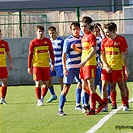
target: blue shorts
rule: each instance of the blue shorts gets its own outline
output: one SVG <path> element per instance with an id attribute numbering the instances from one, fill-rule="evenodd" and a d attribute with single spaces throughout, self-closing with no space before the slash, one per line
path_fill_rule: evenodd
<path id="1" fill-rule="evenodd" d="M 70 71 L 68 72 L 68 76 L 66 76 L 68 77 L 64 76 L 63 81 L 63 83 L 68 84 L 72 84 L 74 79 L 75 79 L 76 83 L 81 82 L 81 78 L 80 80 L 79 75 L 80 69 L 76 69 L 76 67 L 74 71 L 74 68 L 72 71 L 71 69 L 67 71 Z"/>
<path id="2" fill-rule="evenodd" d="M 102 70 L 101 66 L 97 66 L 96 72 L 95 85 L 96 86 L 97 85 L 101 85 L 101 74 Z"/>
<path id="3" fill-rule="evenodd" d="M 55 66 L 54 69 L 54 71 L 51 71 L 50 69 L 50 75 L 51 77 L 56 76 L 59 78 L 63 78 L 63 67 L 61 66 Z"/>

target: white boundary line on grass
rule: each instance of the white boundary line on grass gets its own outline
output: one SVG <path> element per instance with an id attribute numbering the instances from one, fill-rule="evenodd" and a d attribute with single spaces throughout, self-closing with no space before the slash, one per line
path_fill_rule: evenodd
<path id="1" fill-rule="evenodd" d="M 112 111 L 107 115 L 101 119 L 98 123 L 85 133 L 93 133 L 101 127 L 107 120 L 121 109 L 122 109 L 122 105 L 120 106 L 116 109 Z M 130 102 L 128 103 L 133 102 L 133 96 L 129 101 Z"/>

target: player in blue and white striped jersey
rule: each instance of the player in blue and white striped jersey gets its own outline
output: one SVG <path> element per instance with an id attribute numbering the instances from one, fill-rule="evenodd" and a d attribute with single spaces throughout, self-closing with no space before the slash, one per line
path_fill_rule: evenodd
<path id="1" fill-rule="evenodd" d="M 80 99 L 81 101 L 81 91 L 82 89 L 81 84 L 81 80 L 79 78 L 79 74 L 80 70 L 79 65 L 81 61 L 81 43 L 80 28 L 80 24 L 76 22 L 72 22 L 70 26 L 71 32 L 73 33 L 69 37 L 65 39 L 64 43 L 62 59 L 63 67 L 63 71 L 64 75 L 63 82 L 64 84 L 63 89 L 60 95 L 59 110 L 58 115 L 62 116 L 65 115 L 63 111 L 63 109 L 65 101 L 66 96 L 70 87 L 73 82 L 74 78 L 77 84 L 76 91 L 76 105 L 75 110 L 81 110 Z"/>
<path id="2" fill-rule="evenodd" d="M 63 75 L 62 60 L 62 56 L 63 48 L 64 40 L 60 37 L 57 36 L 57 34 L 56 27 L 52 26 L 51 25 L 48 29 L 48 34 L 49 32 L 50 39 L 52 43 L 54 55 L 54 60 L 55 62 L 53 67 L 51 64 L 50 76 L 51 74 L 51 79 L 52 79 L 53 76 L 57 76 L 61 87 L 61 91 L 63 88 Z M 50 99 L 47 101 L 48 103 L 51 102 L 52 102 L 52 101 L 57 99 L 57 97 L 55 93 L 53 85 L 51 80 L 50 79 L 49 84 L 49 88 L 51 95 Z"/>

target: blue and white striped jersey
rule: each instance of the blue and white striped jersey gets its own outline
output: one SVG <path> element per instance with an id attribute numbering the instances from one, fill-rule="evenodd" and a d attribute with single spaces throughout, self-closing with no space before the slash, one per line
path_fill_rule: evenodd
<path id="1" fill-rule="evenodd" d="M 97 63 L 100 63 L 100 52 L 102 39 L 102 36 L 98 36 L 100 37 L 96 37 L 96 45 L 97 43 L 96 50 L 96 57 Z"/>
<path id="2" fill-rule="evenodd" d="M 81 62 L 81 53 L 76 51 L 71 48 L 71 45 L 74 44 L 80 49 L 81 49 L 81 37 L 77 38 L 71 35 L 67 38 L 66 38 L 64 42 L 63 53 L 66 53 L 66 65 L 67 69 L 72 69 L 79 68 L 78 64 Z"/>
<path id="3" fill-rule="evenodd" d="M 58 66 L 62 65 L 62 56 L 63 48 L 64 40 L 62 38 L 58 37 L 56 39 L 52 41 L 53 40 L 51 40 L 53 48 L 54 56 L 55 62 L 54 66 Z"/>

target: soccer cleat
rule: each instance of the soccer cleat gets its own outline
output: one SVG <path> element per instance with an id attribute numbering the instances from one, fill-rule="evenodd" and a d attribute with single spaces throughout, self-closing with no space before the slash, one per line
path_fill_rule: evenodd
<path id="1" fill-rule="evenodd" d="M 99 105 L 97 111 L 96 109 L 96 114 L 100 112 L 104 107 L 106 107 L 107 104 L 104 102 L 104 103 Z"/>
<path id="2" fill-rule="evenodd" d="M 86 116 L 91 115 L 95 115 L 95 110 L 90 109 L 88 113 L 85 114 Z"/>
<path id="3" fill-rule="evenodd" d="M 58 115 L 61 116 L 66 116 L 66 114 L 62 111 L 58 111 Z"/>
<path id="4" fill-rule="evenodd" d="M 123 111 L 128 111 L 130 110 L 126 107 L 128 106 L 123 106 Z"/>
<path id="5" fill-rule="evenodd" d="M 41 97 L 41 100 L 43 104 L 44 98 L 45 97 Z"/>
<path id="6" fill-rule="evenodd" d="M 87 113 L 90 109 L 90 105 L 85 106 L 85 104 L 82 108 L 82 113 Z"/>
<path id="7" fill-rule="evenodd" d="M 75 107 L 75 110 L 82 110 L 82 106 L 80 105 L 79 105 Z"/>
<path id="8" fill-rule="evenodd" d="M 108 108 L 106 107 L 105 107 L 99 112 L 108 112 Z"/>
<path id="9" fill-rule="evenodd" d="M 52 95 L 48 101 L 46 102 L 49 103 L 53 101 L 53 100 L 57 100 L 57 96 L 56 95 Z"/>
<path id="10" fill-rule="evenodd" d="M 126 104 L 127 108 L 129 108 L 129 104 Z"/>
<path id="11" fill-rule="evenodd" d="M 108 102 L 108 103 L 112 103 L 111 99 L 109 97 Z"/>
<path id="12" fill-rule="evenodd" d="M 117 109 L 117 105 L 112 105 L 111 109 Z"/>
<path id="13" fill-rule="evenodd" d="M 40 100 L 38 100 L 37 106 L 44 106 L 42 101 Z"/>
<path id="14" fill-rule="evenodd" d="M 0 103 L 6 105 L 6 102 L 4 98 L 3 97 L 0 101 Z"/>

